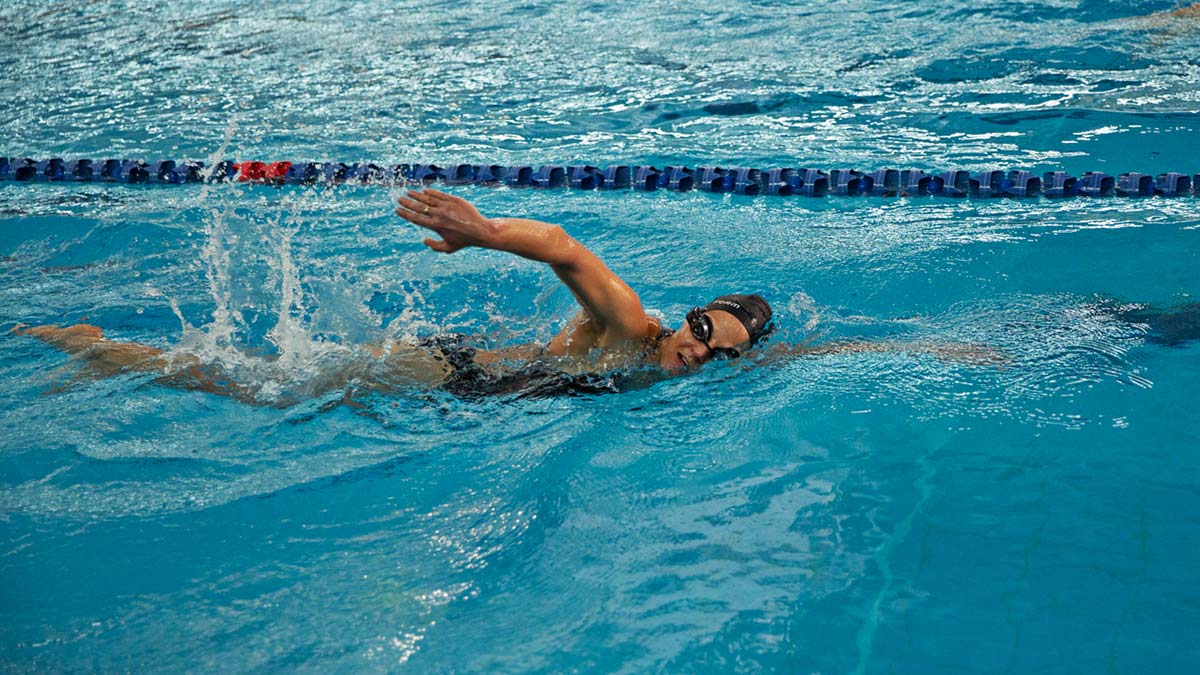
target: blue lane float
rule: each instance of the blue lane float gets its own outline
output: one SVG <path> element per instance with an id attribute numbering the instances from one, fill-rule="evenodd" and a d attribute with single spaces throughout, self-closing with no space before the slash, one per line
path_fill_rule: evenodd
<path id="1" fill-rule="evenodd" d="M 1116 182 L 1112 176 L 1102 172 L 1085 172 L 1080 179 L 1077 195 L 1092 197 L 1109 197 L 1114 195 Z"/>
<path id="2" fill-rule="evenodd" d="M 992 170 L 973 173 L 961 170 L 927 173 L 923 170 L 886 168 L 868 172 L 848 168 L 822 169 L 803 167 L 760 169 L 751 167 L 614 165 L 596 166 L 583 164 L 526 166 L 456 164 L 443 167 L 431 164 L 380 165 L 376 163 L 221 161 L 208 165 L 198 161 L 120 159 L 0 157 L 0 182 L 76 182 L 172 185 L 223 182 L 241 182 L 277 185 L 352 184 L 387 185 L 485 185 L 540 189 L 615 190 L 687 192 L 693 190 L 720 194 L 822 197 L 829 195 L 849 197 L 875 196 L 880 197 L 1021 198 L 1120 197 L 1133 198 L 1200 196 L 1200 174 L 1173 172 L 1159 174 L 1086 172 L 1078 176 L 1060 171 L 1037 173 L 1020 170 Z"/>
<path id="3" fill-rule="evenodd" d="M 1155 191 L 1154 183 L 1152 177 L 1146 174 L 1132 172 L 1120 174 L 1117 180 L 1116 191 L 1119 196 L 1130 197 L 1148 197 L 1154 195 Z"/>
<path id="4" fill-rule="evenodd" d="M 900 179 L 901 171 L 894 169 L 883 169 L 873 172 L 870 176 L 873 185 L 871 194 L 874 196 L 887 197 L 897 196 L 900 190 Z"/>
<path id="5" fill-rule="evenodd" d="M 1193 184 L 1192 178 L 1185 174 L 1176 173 L 1172 172 L 1158 175 L 1156 179 L 1156 192 L 1161 195 L 1170 197 L 1185 196 L 1191 192 Z M 1200 180 L 1200 174 L 1196 176 Z M 1200 194 L 1199 189 L 1196 194 Z"/>
<path id="6" fill-rule="evenodd" d="M 938 188 L 938 192 L 932 194 L 950 197 L 966 197 L 973 194 L 979 194 L 973 188 L 972 183 L 979 184 L 979 175 L 973 180 L 969 172 L 959 170 L 943 172 L 941 184 Z"/>
<path id="7" fill-rule="evenodd" d="M 1046 197 L 1055 198 L 1072 197 L 1078 195 L 1078 179 L 1064 172 L 1045 172 L 1042 177 L 1043 187 L 1043 193 Z"/>
<path id="8" fill-rule="evenodd" d="M 793 194 L 809 197 L 825 197 L 829 192 L 830 178 L 829 174 L 819 169 L 802 168 L 793 179 Z"/>

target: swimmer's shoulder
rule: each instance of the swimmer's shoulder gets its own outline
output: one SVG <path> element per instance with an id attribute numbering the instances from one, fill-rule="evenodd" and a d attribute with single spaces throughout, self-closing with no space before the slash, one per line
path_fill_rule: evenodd
<path id="1" fill-rule="evenodd" d="M 663 336 L 664 331 L 661 320 L 658 318 L 647 314 L 645 317 L 646 321 L 646 331 L 644 337 L 646 338 L 657 339 Z"/>

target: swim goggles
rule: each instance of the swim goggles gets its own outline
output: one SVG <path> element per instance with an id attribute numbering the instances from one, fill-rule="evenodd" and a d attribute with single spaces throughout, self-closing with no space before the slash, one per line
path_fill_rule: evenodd
<path id="1" fill-rule="evenodd" d="M 733 348 L 715 348 L 709 342 L 714 330 L 711 317 L 706 314 L 704 308 L 695 307 L 686 314 L 687 323 L 694 338 L 704 344 L 710 351 L 715 359 L 735 359 L 741 357 L 741 352 Z"/>

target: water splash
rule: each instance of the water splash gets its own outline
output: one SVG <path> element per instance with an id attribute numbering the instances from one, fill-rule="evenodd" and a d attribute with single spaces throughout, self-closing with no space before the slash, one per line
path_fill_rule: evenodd
<path id="1" fill-rule="evenodd" d="M 237 206 L 244 193 L 236 184 L 206 184 L 200 195 L 203 210 L 203 244 L 199 247 L 207 295 L 211 303 L 211 317 L 206 323 L 188 319 L 177 298 L 166 298 L 181 326 L 182 338 L 169 353 L 183 364 L 194 359 L 220 373 L 216 378 L 258 403 L 286 407 L 305 400 L 338 395 L 379 367 L 363 348 L 340 345 L 339 331 L 319 332 L 313 323 L 323 300 L 307 291 L 303 272 L 311 263 L 297 248 L 302 231 L 318 228 L 322 221 L 315 214 L 324 205 L 317 190 L 284 194 L 277 201 L 261 197 L 251 211 Z M 209 159 L 211 165 L 221 160 L 235 127 L 231 124 L 224 143 Z M 275 319 L 262 334 L 260 309 Z M 335 309 L 329 322 L 336 327 L 344 325 Z M 256 334 L 263 344 L 254 345 Z"/>

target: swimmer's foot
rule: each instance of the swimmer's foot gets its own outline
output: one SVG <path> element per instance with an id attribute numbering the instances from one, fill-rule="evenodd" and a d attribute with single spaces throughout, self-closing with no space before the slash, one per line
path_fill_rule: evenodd
<path id="1" fill-rule="evenodd" d="M 61 327 L 54 325 L 30 326 L 18 323 L 10 332 L 20 335 L 28 335 L 44 341 L 64 351 L 75 352 L 90 348 L 104 340 L 102 331 L 99 327 L 87 324 L 81 324 L 65 327 Z"/>

